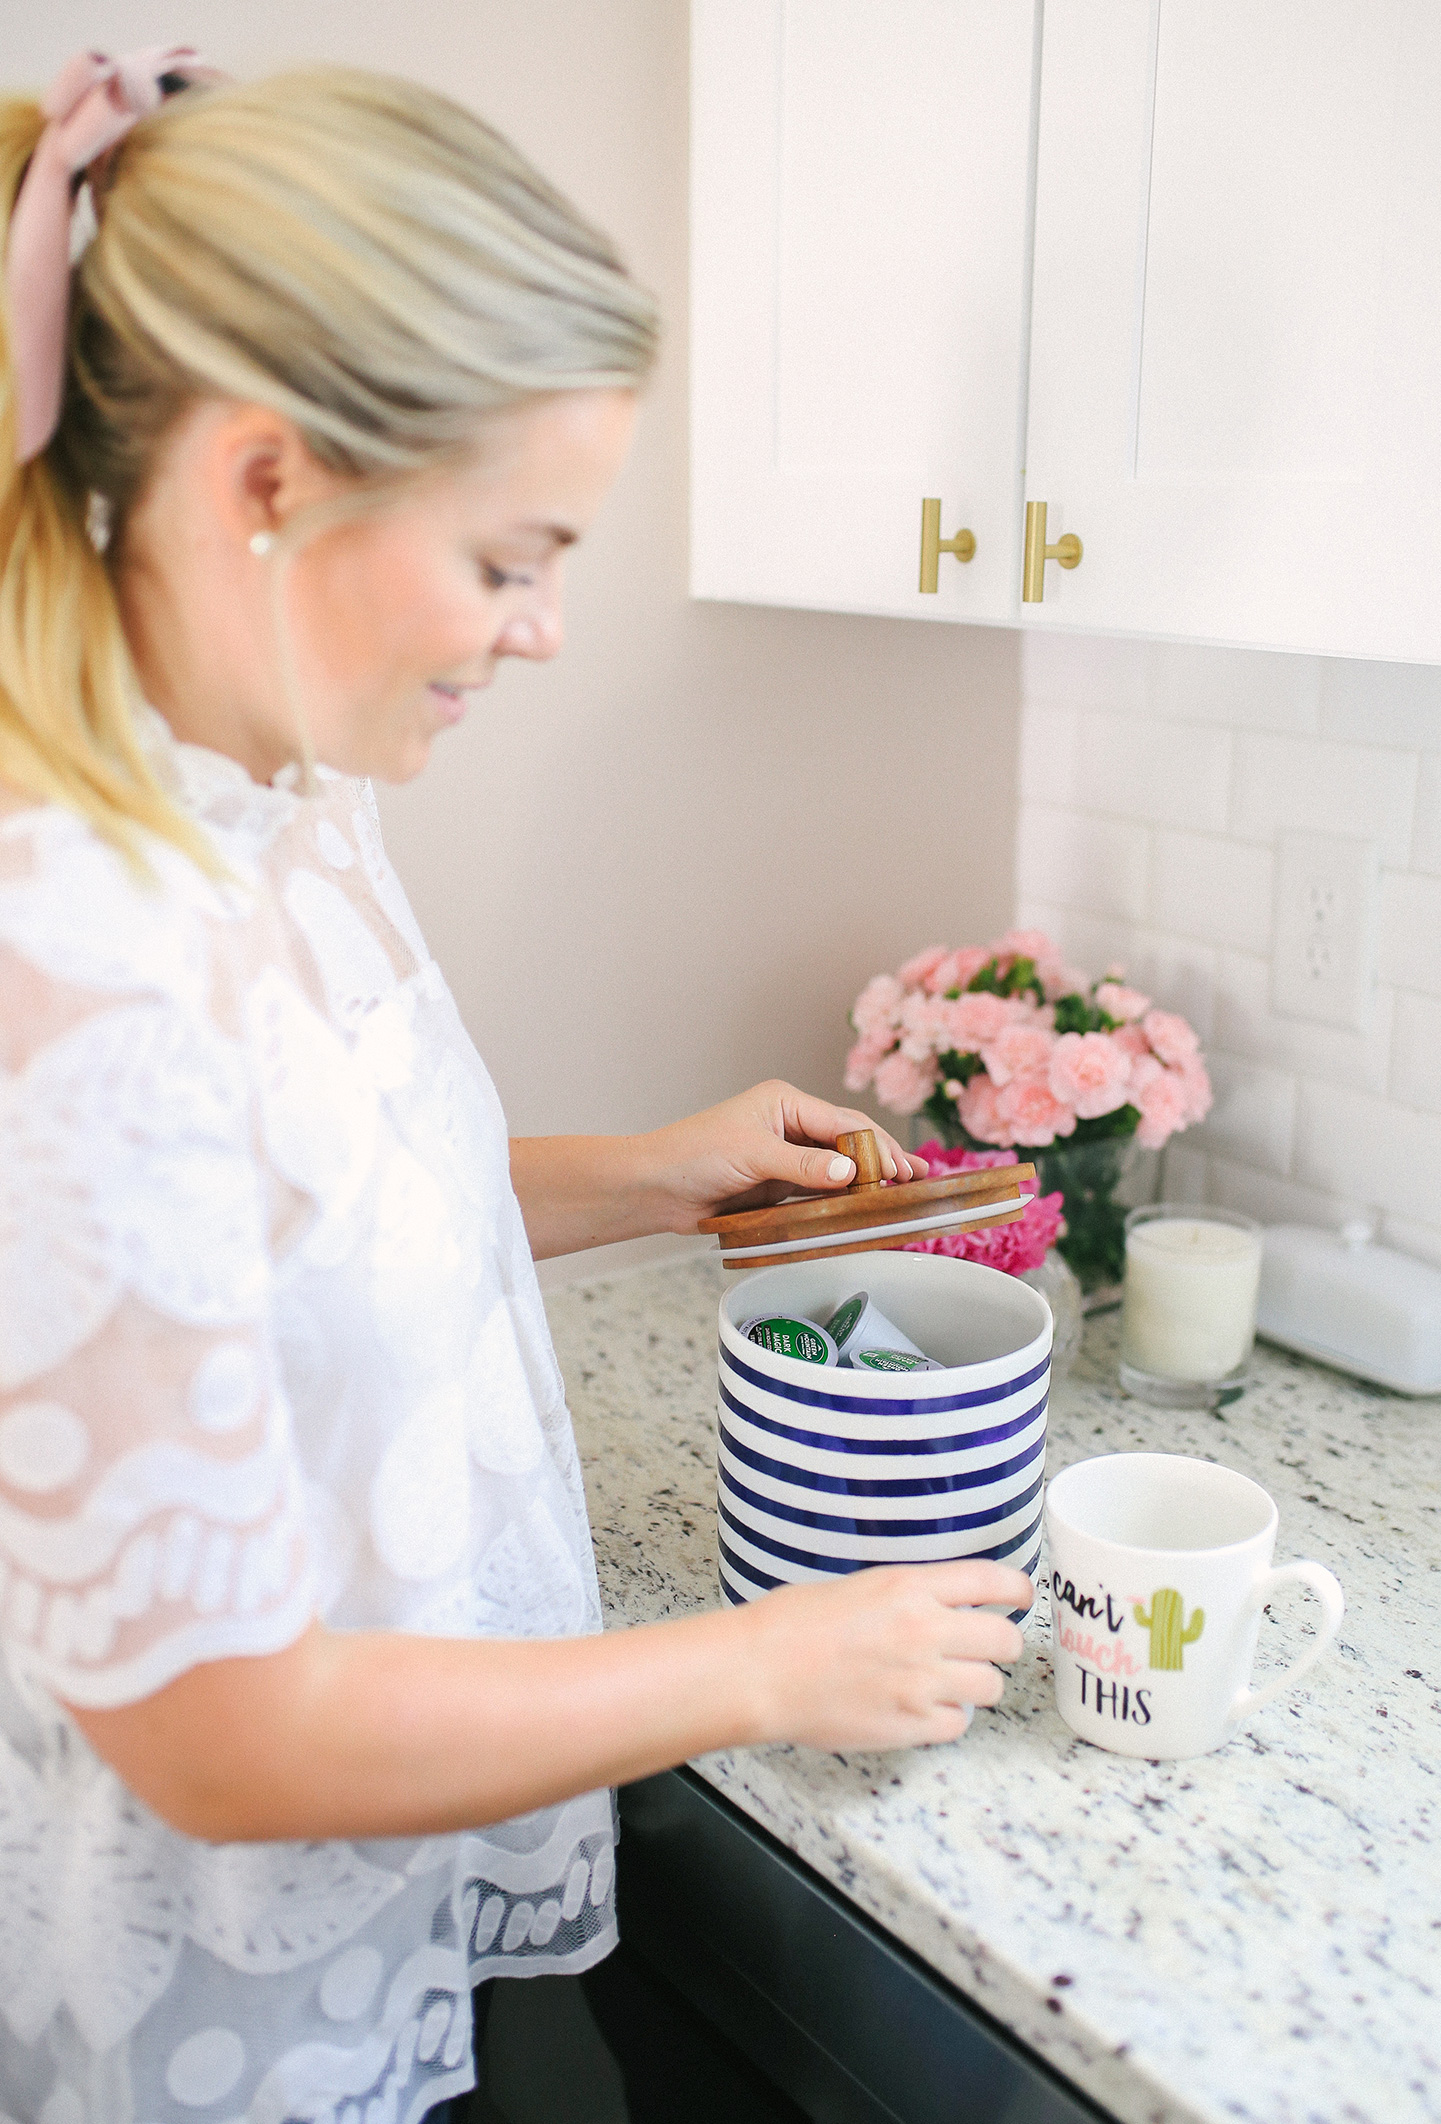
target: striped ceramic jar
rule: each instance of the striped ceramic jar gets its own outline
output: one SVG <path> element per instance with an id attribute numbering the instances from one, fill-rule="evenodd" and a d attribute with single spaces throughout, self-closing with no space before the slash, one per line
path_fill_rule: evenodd
<path id="1" fill-rule="evenodd" d="M 991 1557 L 1034 1574 L 1040 1553 L 1051 1320 L 1044 1298 L 1017 1280 L 977 1264 L 941 1256 L 886 1252 L 771 1269 L 735 1281 L 721 1301 L 718 1414 L 719 1563 L 722 1591 L 736 1604 L 780 1584 L 814 1580 L 871 1564 Z M 877 1374 L 780 1357 L 742 1338 L 740 1324 L 762 1314 L 823 1320 L 856 1289 L 867 1289 L 882 1312 L 945 1369 L 911 1374 Z"/>

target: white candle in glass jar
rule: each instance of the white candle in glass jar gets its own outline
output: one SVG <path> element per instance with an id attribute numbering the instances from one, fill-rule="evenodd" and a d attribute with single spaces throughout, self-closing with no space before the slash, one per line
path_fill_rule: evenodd
<path id="1" fill-rule="evenodd" d="M 1121 1334 L 1122 1362 L 1155 1377 L 1186 1382 L 1219 1382 L 1246 1362 L 1253 1342 L 1261 1259 L 1260 1231 L 1197 1216 L 1160 1216 L 1136 1223 L 1127 1234 Z"/>

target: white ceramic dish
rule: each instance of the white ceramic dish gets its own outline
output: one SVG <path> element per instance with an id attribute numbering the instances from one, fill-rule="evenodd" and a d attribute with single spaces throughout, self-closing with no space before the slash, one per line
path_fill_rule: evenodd
<path id="1" fill-rule="evenodd" d="M 1441 1272 L 1432 1266 L 1371 1242 L 1365 1226 L 1348 1226 L 1339 1231 L 1299 1226 L 1272 1226 L 1264 1234 L 1257 1331 L 1288 1348 L 1408 1395 L 1441 1395 Z"/>

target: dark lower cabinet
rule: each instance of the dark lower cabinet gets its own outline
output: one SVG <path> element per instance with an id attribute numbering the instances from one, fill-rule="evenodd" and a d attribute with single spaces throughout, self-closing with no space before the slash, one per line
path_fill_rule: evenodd
<path id="1" fill-rule="evenodd" d="M 656 2057 L 677 2035 L 702 2062 L 712 2045 L 711 2078 L 719 2103 L 703 2112 L 749 2124 L 1034 2124 L 1094 2124 L 1109 2116 L 887 1935 L 690 1771 L 682 1769 L 636 1783 L 620 1792 L 619 1911 L 624 1950 L 613 1973 L 617 2011 L 639 2031 L 653 2014 Z M 689 2102 L 674 2109 L 676 2124 L 703 2124 Z M 633 2111 L 667 2115 L 632 2095 Z M 608 2016 L 603 1995 L 592 2000 L 602 2024 Z"/>
<path id="2" fill-rule="evenodd" d="M 625 1943 L 580 1981 L 596 2029 L 620 2071 L 626 2124 L 809 2124 L 809 2113 L 794 2101 L 657 1967 Z"/>

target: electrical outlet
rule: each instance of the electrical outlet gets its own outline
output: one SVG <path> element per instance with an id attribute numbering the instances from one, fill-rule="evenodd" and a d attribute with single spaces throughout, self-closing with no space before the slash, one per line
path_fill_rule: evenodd
<path id="1" fill-rule="evenodd" d="M 1272 957 L 1272 1004 L 1279 1013 L 1316 1023 L 1364 1031 L 1368 1021 L 1374 981 L 1375 943 L 1379 901 L 1379 860 L 1374 842 L 1335 836 L 1289 833 L 1281 837 L 1278 851 L 1275 938 Z"/>

